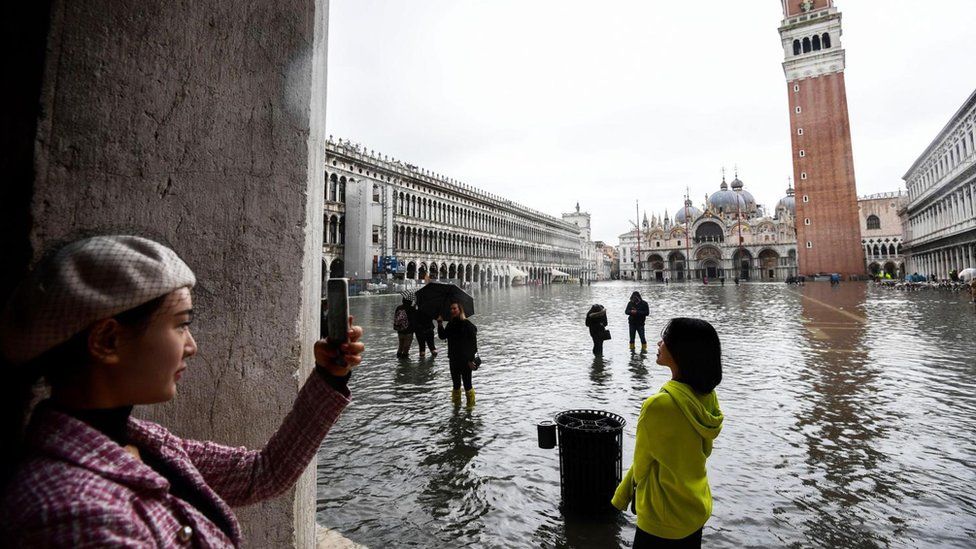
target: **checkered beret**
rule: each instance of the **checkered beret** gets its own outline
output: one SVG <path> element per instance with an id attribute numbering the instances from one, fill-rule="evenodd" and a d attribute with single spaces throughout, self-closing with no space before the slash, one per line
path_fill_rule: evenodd
<path id="1" fill-rule="evenodd" d="M 65 342 L 95 322 L 128 310 L 183 287 L 195 286 L 195 276 L 185 262 L 171 249 L 151 240 L 134 236 L 98 236 L 71 243 L 37 266 L 16 289 L 0 315 L 0 351 L 11 364 L 22 364 Z"/>

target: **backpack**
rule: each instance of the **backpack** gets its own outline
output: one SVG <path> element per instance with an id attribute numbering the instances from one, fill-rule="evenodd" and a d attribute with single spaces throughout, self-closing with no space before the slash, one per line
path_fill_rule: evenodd
<path id="1" fill-rule="evenodd" d="M 393 324 L 394 330 L 400 332 L 409 329 L 409 318 L 406 309 L 400 309 L 395 312 L 394 322 Z"/>

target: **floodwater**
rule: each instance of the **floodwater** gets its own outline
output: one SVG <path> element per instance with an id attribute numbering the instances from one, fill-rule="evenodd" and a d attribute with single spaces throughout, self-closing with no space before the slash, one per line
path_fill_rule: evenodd
<path id="1" fill-rule="evenodd" d="M 317 519 L 357 542 L 373 547 L 630 547 L 636 520 L 630 512 L 599 519 L 564 517 L 559 508 L 558 451 L 538 449 L 535 425 L 561 411 L 582 407 L 605 410 L 625 416 L 624 469 L 630 465 L 639 405 L 669 378 L 666 369 L 655 364 L 653 350 L 665 321 L 674 316 L 700 316 L 714 324 L 722 340 L 724 380 L 717 390 L 726 420 L 708 464 L 715 507 L 703 535 L 707 547 L 976 547 L 976 312 L 961 294 L 930 291 L 907 293 L 848 282 L 834 288 L 823 282 L 796 288 L 784 284 L 696 285 L 608 282 L 587 286 L 522 287 L 475 291 L 482 369 L 473 374 L 478 401 L 472 410 L 451 405 L 447 353 L 418 362 L 415 342 L 408 361 L 398 361 L 391 316 L 399 297 L 353 298 L 351 310 L 365 330 L 366 357 L 350 383 L 355 398 L 319 452 Z M 630 354 L 623 308 L 635 288 L 650 304 L 648 355 Z M 607 305 L 613 339 L 605 343 L 605 357 L 594 359 L 583 319 L 591 303 Z"/>

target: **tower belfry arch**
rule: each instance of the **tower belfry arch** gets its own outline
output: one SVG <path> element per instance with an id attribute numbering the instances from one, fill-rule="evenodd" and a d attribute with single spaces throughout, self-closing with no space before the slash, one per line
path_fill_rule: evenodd
<path id="1" fill-rule="evenodd" d="M 779 29 L 785 58 L 783 68 L 787 83 L 794 172 L 796 221 L 799 274 L 832 273 L 859 275 L 863 273 L 864 257 L 861 245 L 853 157 L 845 85 L 845 53 L 841 41 L 841 14 L 832 0 L 781 0 L 784 18 Z"/>

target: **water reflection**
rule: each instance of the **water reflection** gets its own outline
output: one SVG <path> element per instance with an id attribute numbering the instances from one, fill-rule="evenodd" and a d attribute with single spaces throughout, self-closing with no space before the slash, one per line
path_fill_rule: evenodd
<path id="1" fill-rule="evenodd" d="M 590 371 L 590 380 L 592 381 L 595 390 L 599 391 L 599 389 L 606 385 L 612 377 L 612 372 L 609 367 L 609 365 L 602 356 L 597 356 L 593 358 Z"/>
<path id="2" fill-rule="evenodd" d="M 648 359 L 647 353 L 635 352 L 630 355 L 628 364 L 634 383 L 634 389 L 638 391 L 645 391 L 648 389 L 647 380 L 648 371 L 646 363 Z"/>
<path id="3" fill-rule="evenodd" d="M 875 449 L 873 440 L 884 436 L 884 425 L 890 420 L 883 402 L 877 402 L 876 372 L 863 342 L 865 319 L 862 312 L 867 287 L 861 285 L 844 285 L 837 287 L 812 283 L 802 288 L 802 315 L 808 335 L 807 366 L 799 378 L 803 385 L 797 393 L 802 402 L 795 429 L 805 437 L 807 454 L 804 482 L 816 490 L 797 500 L 797 506 L 812 513 L 805 523 L 807 541 L 835 545 L 875 546 L 889 541 L 874 532 L 868 518 L 853 510 L 887 484 L 884 479 L 873 478 L 872 472 L 883 466 L 886 457 Z"/>
<path id="4" fill-rule="evenodd" d="M 485 481 L 473 471 L 473 463 L 485 441 L 480 438 L 482 420 L 469 410 L 456 406 L 438 437 L 431 441 L 433 448 L 419 465 L 428 471 L 429 476 L 419 497 L 418 501 L 434 519 L 439 519 L 448 538 L 462 543 L 472 535 L 477 535 L 477 528 L 468 529 L 468 525 L 478 520 L 487 510 L 483 492 L 480 488 Z"/>
<path id="5" fill-rule="evenodd" d="M 401 359 L 396 362 L 396 375 L 394 381 L 394 388 L 397 390 L 407 390 L 411 392 L 417 390 L 406 387 L 411 386 L 419 387 L 421 390 L 434 379 L 435 373 L 434 365 L 436 360 L 428 355 L 426 358 L 417 360 L 407 360 Z"/>
<path id="6" fill-rule="evenodd" d="M 353 299 L 353 313 L 366 329 L 367 359 L 351 381 L 355 399 L 320 450 L 318 520 L 371 547 L 604 547 L 630 545 L 635 519 L 629 512 L 606 520 L 566 517 L 559 510 L 558 451 L 537 448 L 535 423 L 568 408 L 598 408 L 625 416 L 624 461 L 630 463 L 639 405 L 669 378 L 669 371 L 654 364 L 654 346 L 663 325 L 673 316 L 696 316 L 712 321 L 722 338 L 724 379 L 717 391 L 727 420 L 708 465 L 715 511 L 705 530 L 706 546 L 972 546 L 976 536 L 976 474 L 976 416 L 967 412 L 976 404 L 976 342 L 971 335 L 972 309 L 952 294 L 891 292 L 857 284 L 812 284 L 796 289 L 778 283 L 713 286 L 616 283 L 484 291 L 477 293 L 479 341 L 486 364 L 473 377 L 479 400 L 473 411 L 451 405 L 447 358 L 396 361 L 396 335 L 389 328 L 398 297 Z M 623 303 L 638 289 L 652 308 L 646 325 L 650 350 L 646 355 L 628 350 Z M 605 342 L 603 357 L 594 357 L 583 319 L 592 302 L 607 306 L 613 340 Z"/>

